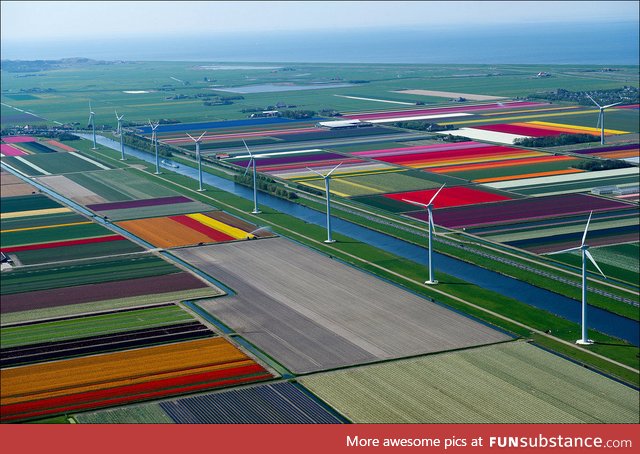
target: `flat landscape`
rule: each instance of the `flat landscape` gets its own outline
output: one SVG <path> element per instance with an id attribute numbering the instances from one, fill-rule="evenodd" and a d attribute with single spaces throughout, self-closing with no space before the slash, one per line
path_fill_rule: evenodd
<path id="1" fill-rule="evenodd" d="M 2 268 L 0 343 L 0 420 L 4 422 L 235 424 L 447 423 L 638 423 L 638 327 L 640 321 L 638 247 L 638 66 L 527 65 L 243 64 L 192 62 L 97 62 L 90 60 L 25 63 L 30 70 L 2 60 L 1 122 L 2 202 L 0 213 Z M 550 253 L 579 246 L 582 237 L 600 268 L 587 267 L 588 311 L 599 311 L 587 331 L 594 344 L 580 347 L 581 253 Z M 329 171 L 333 242 L 327 242 L 325 176 Z M 624 102 L 607 109 L 603 132 L 588 94 L 604 103 Z M 428 243 L 429 215 L 422 205 L 432 201 L 434 236 Z M 429 258 L 438 283 L 427 285 Z M 85 121 L 91 108 L 98 141 Z M 203 191 L 197 181 L 198 158 L 202 157 Z M 125 116 L 121 131 L 116 131 L 116 111 Z M 161 168 L 155 169 L 155 139 Z M 200 156 L 191 137 L 200 138 Z"/>

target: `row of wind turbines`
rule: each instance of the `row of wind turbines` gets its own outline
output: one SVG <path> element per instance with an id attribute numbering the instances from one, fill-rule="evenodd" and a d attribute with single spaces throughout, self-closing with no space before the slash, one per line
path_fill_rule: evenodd
<path id="1" fill-rule="evenodd" d="M 593 212 L 591 212 L 587 221 L 580 246 L 553 252 L 548 255 L 572 252 L 580 249 L 582 258 L 582 291 L 581 314 L 581 338 L 575 342 L 580 345 L 589 345 L 594 342 L 588 338 L 587 329 L 587 259 L 591 261 L 601 275 L 606 279 L 606 277 L 589 251 L 589 247 L 586 243 L 587 233 Z M 403 199 L 406 203 L 426 208 L 427 212 L 428 232 L 428 269 L 429 277 L 424 283 L 428 285 L 435 285 L 439 282 L 435 278 L 433 264 L 433 237 L 436 233 L 433 213 L 434 201 L 446 185 L 444 183 L 434 194 L 428 202 L 424 203 L 413 200 Z M 330 182 L 332 174 L 343 164 L 341 162 L 324 174 L 308 167 L 307 169 L 321 177 L 325 184 L 326 210 L 326 222 L 327 238 L 324 243 L 333 243 L 331 224 L 331 201 Z M 251 214 L 259 214 L 257 191 L 257 177 L 256 160 L 263 156 L 251 152 L 244 139 L 241 139 L 248 154 L 247 156 L 234 156 L 234 158 L 249 158 L 244 175 L 252 168 L 253 191 L 253 198 L 254 206 Z M 200 149 L 200 144 L 206 134 L 206 130 L 197 139 L 186 133 L 189 138 L 195 143 L 196 155 L 198 166 L 199 191 L 204 191 L 202 183 L 202 165 Z M 155 154 L 156 174 L 160 174 L 158 147 L 158 141 L 156 131 L 159 126 L 159 122 L 153 123 L 149 119 L 149 124 L 152 131 L 152 142 L 155 146 Z M 601 144 L 604 144 L 604 110 L 621 103 L 616 103 L 604 106 L 600 106 L 591 96 L 587 95 L 599 108 L 598 124 L 601 128 Z M 120 136 L 121 150 L 121 160 L 125 160 L 122 126 L 123 115 L 118 115 L 117 110 L 115 113 L 118 124 L 117 132 Z M 90 104 L 89 125 L 93 127 L 93 149 L 96 149 L 95 116 Z"/>

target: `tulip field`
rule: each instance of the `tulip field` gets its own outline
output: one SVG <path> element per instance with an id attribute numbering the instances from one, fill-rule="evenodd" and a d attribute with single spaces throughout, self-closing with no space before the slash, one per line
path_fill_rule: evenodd
<path id="1" fill-rule="evenodd" d="M 175 395 L 185 392 L 223 387 L 235 384 L 253 382 L 270 378 L 271 374 L 223 338 L 216 337 L 132 350 L 24 366 L 1 370 L 2 388 L 0 395 L 1 421 L 7 422 L 117 404 Z"/>

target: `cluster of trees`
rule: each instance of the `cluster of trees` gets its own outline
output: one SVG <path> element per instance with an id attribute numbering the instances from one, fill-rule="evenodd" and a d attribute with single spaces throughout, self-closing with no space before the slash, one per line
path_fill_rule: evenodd
<path id="1" fill-rule="evenodd" d="M 123 138 L 124 144 L 143 151 L 148 151 L 155 154 L 155 148 L 151 141 L 151 140 L 134 135 L 133 134 L 125 133 Z M 165 157 L 172 157 L 172 149 L 167 145 L 159 142 L 158 147 L 158 155 Z"/>
<path id="2" fill-rule="evenodd" d="M 561 101 L 574 102 L 583 105 L 592 106 L 593 102 L 587 97 L 587 93 L 602 105 L 611 104 L 622 101 L 625 104 L 635 104 L 639 102 L 640 96 L 640 90 L 636 87 L 628 86 L 624 86 L 620 88 L 595 90 L 593 91 L 572 91 L 564 89 L 558 89 L 551 92 L 536 93 L 528 96 L 529 99 L 543 99 L 553 101 Z"/>
<path id="3" fill-rule="evenodd" d="M 514 140 L 514 144 L 529 147 L 549 147 L 570 145 L 575 144 L 592 142 L 600 140 L 598 136 L 587 134 L 561 134 L 557 136 L 538 137 L 520 138 Z"/>
<path id="4" fill-rule="evenodd" d="M 623 168 L 631 167 L 631 164 L 625 161 L 621 160 L 614 160 L 608 159 L 606 160 L 593 160 L 583 161 L 579 163 L 572 166 L 574 168 L 590 171 L 595 171 L 616 169 Z"/>
<path id="5" fill-rule="evenodd" d="M 453 143 L 469 141 L 470 139 L 466 137 L 460 136 L 456 136 L 449 134 L 446 135 L 441 137 L 440 140 L 447 142 L 451 142 Z"/>
<path id="6" fill-rule="evenodd" d="M 280 186 L 271 178 L 261 175 L 257 175 L 257 180 L 256 185 L 258 190 L 271 194 L 284 199 L 293 200 L 298 198 L 298 195 L 294 192 L 286 189 Z M 246 175 L 238 174 L 234 176 L 234 181 L 239 184 L 250 187 L 253 187 L 253 176 L 249 173 Z"/>
<path id="7" fill-rule="evenodd" d="M 421 121 L 409 121 L 395 122 L 391 124 L 391 125 L 396 127 L 415 130 L 432 132 L 450 130 L 455 129 L 453 125 L 440 125 L 436 123 L 432 123 L 425 121 Z"/>
<path id="8" fill-rule="evenodd" d="M 303 119 L 315 117 L 318 114 L 314 111 L 310 110 L 285 110 L 281 112 L 281 116 L 285 118 L 296 119 Z"/>

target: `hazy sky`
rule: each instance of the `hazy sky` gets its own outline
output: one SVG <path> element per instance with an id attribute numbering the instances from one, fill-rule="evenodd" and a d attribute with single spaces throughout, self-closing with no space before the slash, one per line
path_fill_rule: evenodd
<path id="1" fill-rule="evenodd" d="M 99 38 L 108 36 L 189 35 L 253 31 L 279 31 L 313 29 L 397 26 L 419 26 L 484 25 L 529 22 L 558 22 L 623 21 L 638 20 L 639 8 L 637 1 L 544 1 L 540 2 L 506 1 L 441 2 L 433 1 L 371 1 L 367 2 L 327 1 L 229 1 L 197 2 L 177 1 L 111 2 L 1 1 L 1 40 L 38 41 L 42 40 Z"/>

